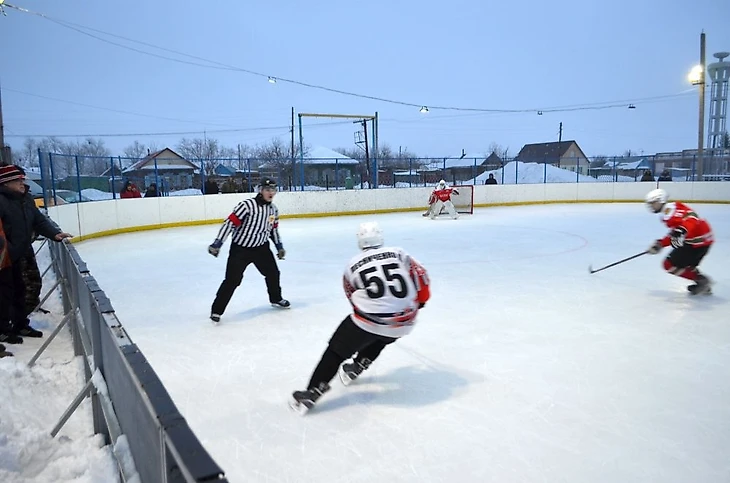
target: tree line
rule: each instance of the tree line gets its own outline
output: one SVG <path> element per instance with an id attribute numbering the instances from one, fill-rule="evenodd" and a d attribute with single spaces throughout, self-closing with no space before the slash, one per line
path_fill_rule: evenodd
<path id="1" fill-rule="evenodd" d="M 120 155 L 114 155 L 101 138 L 86 138 L 82 140 L 65 141 L 56 137 L 48 137 L 43 139 L 25 138 L 21 149 L 14 149 L 12 153 L 14 163 L 31 167 L 39 166 L 39 151 L 44 157 L 49 153 L 60 155 L 53 158 L 54 172 L 55 176 L 60 177 L 76 174 L 77 170 L 83 175 L 99 175 L 109 168 L 111 159 L 125 168 L 148 155 L 166 147 L 154 142 L 144 143 L 136 140 L 124 148 Z M 185 159 L 202 163 L 205 174 L 212 174 L 218 165 L 222 164 L 238 170 L 258 169 L 260 165 L 265 164 L 283 174 L 289 173 L 293 170 L 291 144 L 277 137 L 258 145 L 239 144 L 234 147 L 223 145 L 218 139 L 207 137 L 182 138 L 176 145 L 168 146 Z M 407 148 L 395 149 L 386 143 L 378 147 L 377 157 L 379 166 L 397 169 L 407 169 L 417 163 L 424 163 L 422 158 Z M 363 170 L 367 170 L 365 150 L 358 146 L 348 148 L 342 147 L 333 149 L 348 157 L 360 161 Z M 509 150 L 494 142 L 489 145 L 489 150 L 482 155 L 486 157 L 493 152 L 504 158 L 508 155 Z M 300 146 L 294 145 L 294 162 L 298 161 L 300 154 Z M 305 155 L 310 151 L 311 147 L 305 146 L 304 151 Z M 370 150 L 369 157 L 372 161 L 375 153 Z"/>

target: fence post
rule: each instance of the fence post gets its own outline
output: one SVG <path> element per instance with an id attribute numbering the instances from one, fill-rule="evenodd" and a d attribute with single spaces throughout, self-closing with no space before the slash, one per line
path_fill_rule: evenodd
<path id="1" fill-rule="evenodd" d="M 56 198 L 55 177 L 55 173 L 53 164 L 53 160 L 52 158 L 53 154 L 49 152 L 49 163 L 51 175 L 51 192 L 53 196 L 54 206 L 56 203 Z"/>
<path id="2" fill-rule="evenodd" d="M 76 155 L 75 156 L 76 176 L 79 199 L 78 201 L 81 202 L 81 182 L 80 178 L 79 157 L 80 156 Z"/>

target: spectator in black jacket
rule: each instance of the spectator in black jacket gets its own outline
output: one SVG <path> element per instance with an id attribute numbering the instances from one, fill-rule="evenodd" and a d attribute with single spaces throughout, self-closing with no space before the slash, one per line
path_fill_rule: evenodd
<path id="1" fill-rule="evenodd" d="M 158 197 L 159 195 L 156 183 L 151 183 L 147 188 L 145 192 L 144 197 Z"/>
<path id="2" fill-rule="evenodd" d="M 485 181 L 485 185 L 497 185 L 498 183 L 496 179 L 495 178 L 493 173 L 490 173 L 488 177 Z"/>
<path id="3" fill-rule="evenodd" d="M 0 167 L 0 217 L 5 233 L 11 265 L 12 281 L 12 293 L 10 297 L 12 328 L 14 335 L 29 337 L 42 337 L 43 333 L 32 328 L 26 315 L 25 302 L 25 287 L 21 269 L 22 265 L 21 260 L 34 255 L 32 244 L 36 233 L 40 235 L 59 242 L 72 236 L 62 231 L 38 210 L 31 196 L 27 196 L 24 182 L 25 176 L 20 168 L 11 165 Z"/>
<path id="4" fill-rule="evenodd" d="M 645 170 L 642 176 L 640 181 L 644 182 L 645 181 L 650 181 L 650 182 L 654 181 L 654 178 L 651 171 L 651 170 L 646 169 L 648 170 Z"/>

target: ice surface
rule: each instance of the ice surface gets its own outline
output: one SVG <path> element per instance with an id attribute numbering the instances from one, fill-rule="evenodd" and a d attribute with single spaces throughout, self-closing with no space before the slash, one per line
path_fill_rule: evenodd
<path id="1" fill-rule="evenodd" d="M 262 276 L 251 266 L 218 327 L 208 321 L 210 305 L 225 271 L 227 247 L 216 260 L 205 251 L 217 232 L 217 225 L 134 233 L 86 241 L 76 245 L 134 341 L 141 347 L 189 423 L 232 482 L 291 482 L 314 481 L 361 482 L 730 482 L 730 274 L 730 210 L 724 205 L 692 205 L 714 225 L 717 241 L 701 267 L 717 282 L 712 296 L 689 297 L 685 281 L 664 273 L 660 256 L 645 256 L 591 276 L 587 271 L 642 251 L 667 231 L 640 203 L 603 205 L 556 205 L 478 209 L 456 221 L 447 218 L 430 221 L 417 213 L 282 220 L 280 228 L 288 256 L 280 263 L 284 296 L 293 303 L 290 311 L 270 308 Z M 402 246 L 426 266 L 432 281 L 432 298 L 413 333 L 389 348 L 358 381 L 345 389 L 337 379 L 315 409 L 302 418 L 286 407 L 290 392 L 304 388 L 335 327 L 349 310 L 340 282 L 345 263 L 356 251 L 355 231 L 361 220 L 379 220 L 388 244 Z"/>

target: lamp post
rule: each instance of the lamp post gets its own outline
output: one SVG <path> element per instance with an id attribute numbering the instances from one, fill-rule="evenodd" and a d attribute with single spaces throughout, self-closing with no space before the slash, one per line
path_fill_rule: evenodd
<path id="1" fill-rule="evenodd" d="M 697 175 L 697 180 L 703 181 L 703 160 L 704 138 L 704 119 L 705 97 L 705 33 L 702 32 L 700 38 L 700 64 L 694 67 L 689 74 L 689 81 L 694 85 L 699 86 L 699 117 L 698 138 L 697 161 L 696 169 Z"/>

